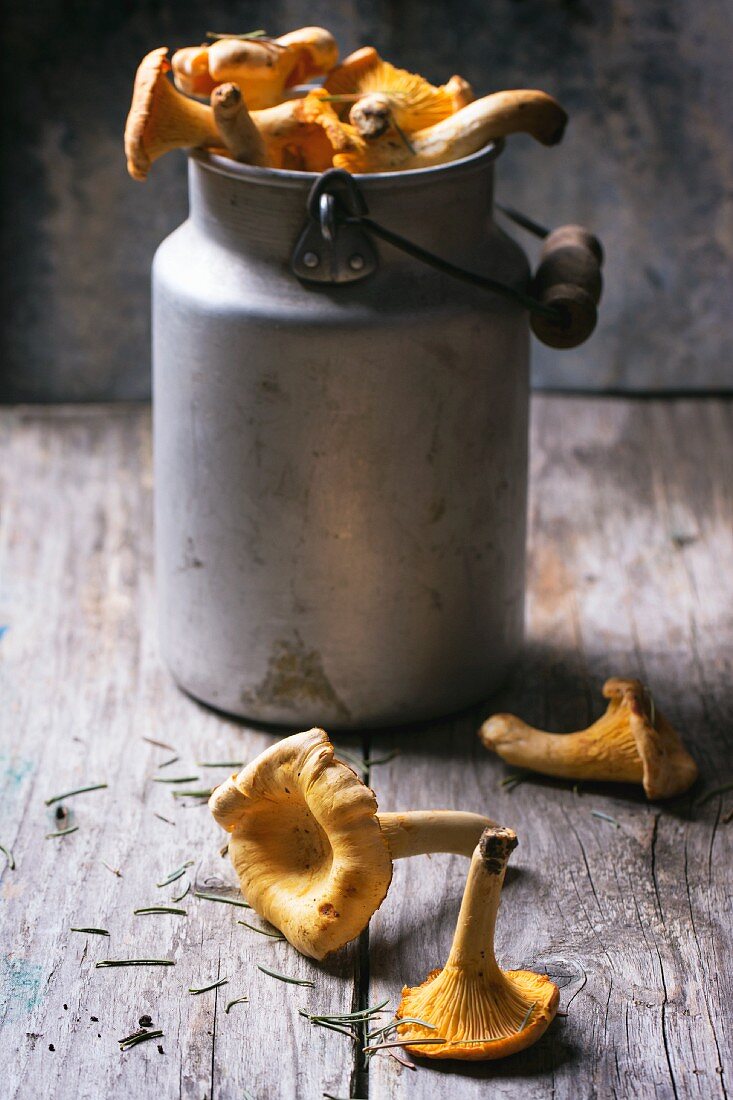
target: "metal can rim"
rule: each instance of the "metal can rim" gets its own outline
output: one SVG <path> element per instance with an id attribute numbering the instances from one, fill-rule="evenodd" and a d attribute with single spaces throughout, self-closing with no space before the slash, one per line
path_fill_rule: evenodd
<path id="1" fill-rule="evenodd" d="M 486 145 L 476 152 L 465 157 L 436 166 L 392 172 L 354 174 L 354 178 L 370 190 L 391 189 L 433 183 L 451 176 L 457 176 L 483 168 L 495 160 L 504 149 L 504 139 L 499 139 Z M 205 149 L 190 149 L 187 155 L 202 168 L 215 174 L 262 185 L 298 188 L 310 187 L 321 173 L 260 167 L 237 162 L 229 158 Z"/>

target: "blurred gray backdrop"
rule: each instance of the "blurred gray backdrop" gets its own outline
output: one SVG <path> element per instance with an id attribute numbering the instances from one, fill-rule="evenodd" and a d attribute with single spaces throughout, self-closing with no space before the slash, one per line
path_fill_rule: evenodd
<path id="1" fill-rule="evenodd" d="M 539 87 L 559 97 L 572 118 L 563 144 L 549 151 L 522 137 L 510 139 L 497 167 L 497 196 L 550 225 L 579 220 L 600 234 L 608 252 L 601 326 L 589 344 L 569 353 L 534 347 L 534 382 L 543 387 L 613 390 L 718 390 L 731 388 L 733 277 L 733 1 L 721 0 L 464 0 L 462 4 L 424 0 L 303 2 L 193 3 L 188 0 L 18 0 L 5 8 L 2 201 L 3 307 L 0 401 L 138 399 L 149 396 L 149 266 L 156 244 L 187 215 L 184 156 L 175 152 L 156 164 L 146 184 L 133 183 L 126 175 L 121 138 L 136 64 L 145 52 L 161 44 L 176 47 L 201 41 L 206 30 L 245 31 L 264 26 L 272 35 L 312 22 L 327 26 L 337 35 L 343 52 L 372 43 L 390 60 L 441 82 L 456 71 L 468 77 L 479 94 L 510 87 Z"/>

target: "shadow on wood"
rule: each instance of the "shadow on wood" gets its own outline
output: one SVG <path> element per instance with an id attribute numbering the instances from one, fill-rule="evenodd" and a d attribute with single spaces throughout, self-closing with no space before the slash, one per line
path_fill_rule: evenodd
<path id="1" fill-rule="evenodd" d="M 430 1061 L 414 1056 L 416 1063 L 423 1072 L 428 1070 L 438 1073 L 444 1081 L 443 1087 L 447 1090 L 460 1088 L 459 1078 L 493 1081 L 532 1079 L 549 1075 L 562 1066 L 569 1068 L 582 1057 L 582 1048 L 566 1039 L 560 1031 L 565 1021 L 561 1018 L 555 1020 L 542 1038 L 532 1047 L 510 1057 L 495 1061 L 477 1062 L 445 1061 Z M 445 1078 L 457 1078 L 450 1085 Z"/>

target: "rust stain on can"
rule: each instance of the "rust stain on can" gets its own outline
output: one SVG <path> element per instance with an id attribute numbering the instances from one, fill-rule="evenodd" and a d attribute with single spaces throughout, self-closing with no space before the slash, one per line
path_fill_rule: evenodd
<path id="1" fill-rule="evenodd" d="M 322 707 L 326 716 L 338 715 L 343 718 L 350 718 L 350 712 L 333 687 L 325 671 L 320 651 L 313 649 L 308 649 L 296 631 L 294 639 L 276 641 L 273 646 L 266 673 L 259 685 L 241 694 L 242 702 L 246 705 L 277 705 L 297 711 L 305 705 Z"/>

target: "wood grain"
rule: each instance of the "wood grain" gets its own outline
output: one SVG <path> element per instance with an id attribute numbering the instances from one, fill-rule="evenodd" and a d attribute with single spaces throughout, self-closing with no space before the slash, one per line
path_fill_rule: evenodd
<path id="1" fill-rule="evenodd" d="M 361 1073 L 347 1039 L 310 1028 L 296 1012 L 303 1005 L 334 1011 L 389 997 L 396 1006 L 402 985 L 417 983 L 447 955 L 468 862 L 456 856 L 417 857 L 397 864 L 394 883 L 366 938 L 321 967 L 236 922 L 261 923 L 245 910 L 185 896 L 186 916 L 132 916 L 137 906 L 168 903 L 185 889 L 186 877 L 162 889 L 154 885 L 190 858 L 189 880 L 200 890 L 234 892 L 231 870 L 219 853 L 222 837 L 196 799 L 177 799 L 151 776 L 199 776 L 192 787 L 212 785 L 226 770 L 200 768 L 199 761 L 248 759 L 273 737 L 205 710 L 177 691 L 156 654 L 151 548 L 149 416 L 138 407 L 17 408 L 0 411 L 0 665 L 0 842 L 15 852 L 14 872 L 0 855 L 0 1031 L 6 1054 L 2 1096 L 203 1098 L 318 1098 L 324 1093 L 384 1100 L 493 1096 L 512 1100 L 557 1097 L 725 1098 L 733 1051 L 730 896 L 733 792 L 695 806 L 701 790 L 729 782 L 733 726 L 733 535 L 733 405 L 720 401 L 628 401 L 539 397 L 533 404 L 530 566 L 527 657 L 501 694 L 467 715 L 390 735 L 364 736 L 372 756 L 399 745 L 401 756 L 371 770 L 381 809 L 456 807 L 485 812 L 518 830 L 520 845 L 507 878 L 498 931 L 499 961 L 548 971 L 562 987 L 561 1007 L 568 1011 L 529 1052 L 496 1064 L 409 1069 L 380 1054 Z M 474 737 L 479 721 L 494 709 L 512 709 L 533 723 L 556 730 L 580 727 L 601 712 L 600 684 L 610 674 L 640 674 L 680 730 L 702 769 L 700 789 L 671 806 L 648 804 L 637 789 L 530 779 L 510 792 L 499 784 L 508 769 Z M 58 823 L 44 798 L 98 780 L 110 787 L 65 800 L 78 831 L 62 839 L 43 839 Z M 161 1039 L 120 1054 L 116 1040 L 135 1031 L 144 1012 L 165 1032 Z M 97 970 L 95 960 L 144 956 L 175 959 L 174 968 Z M 256 970 L 258 963 L 317 982 L 314 989 L 281 984 Z M 196 998 L 186 990 L 221 977 L 229 984 Z M 109 928 L 110 939 L 69 932 L 76 924 Z M 141 740 L 145 735 L 173 745 L 180 760 L 160 769 L 174 753 Z M 251 999 L 224 1012 L 227 1001 L 244 994 Z M 620 827 L 591 815 L 594 809 L 614 816 Z"/>
<path id="2" fill-rule="evenodd" d="M 2 865 L 2 1034 L 13 1055 L 1 1093 L 7 1097 L 37 1097 L 41 1088 L 55 1097 L 147 1096 L 196 1098 L 320 1096 L 323 1090 L 347 1095 L 353 1066 L 348 1050 L 333 1058 L 335 1035 L 311 1027 L 297 1015 L 300 1006 L 349 1011 L 355 994 L 354 949 L 319 971 L 290 947 L 237 925 L 238 918 L 260 923 L 249 911 L 185 896 L 186 917 L 132 914 L 136 907 L 170 903 L 185 887 L 186 877 L 163 889 L 155 885 L 189 858 L 192 889 L 235 892 L 233 873 L 218 851 L 225 838 L 199 799 L 174 799 L 175 787 L 151 782 L 152 775 L 200 777 L 182 789 L 211 786 L 228 770 L 198 768 L 196 761 L 246 760 L 271 742 L 271 735 L 246 729 L 200 708 L 177 690 L 157 658 L 152 584 L 150 435 L 148 411 L 121 408 L 2 411 L 2 517 L 2 670 L 0 840 L 15 852 L 16 871 Z M 56 821 L 44 798 L 98 780 L 110 787 L 64 801 L 79 831 L 61 839 L 44 839 Z M 134 1032 L 145 1012 L 164 1033 L 159 1054 L 156 1041 L 120 1054 L 116 1040 Z M 173 958 L 169 968 L 94 969 L 99 958 Z M 315 989 L 286 985 L 257 971 L 258 962 L 296 977 L 313 977 Z M 181 760 L 158 772 L 157 765 L 174 754 L 143 742 L 143 735 L 172 744 Z M 110 939 L 69 932 L 71 925 L 107 927 Z M 196 997 L 187 991 L 227 976 L 229 985 Z M 251 1000 L 224 1013 L 226 1002 L 245 993 Z M 122 871 L 119 879 L 101 860 Z"/>
<path id="3" fill-rule="evenodd" d="M 406 1070 L 381 1055 L 371 1064 L 370 1098 L 485 1096 L 488 1080 L 496 1097 L 725 1097 L 732 1052 L 731 897 L 733 834 L 720 818 L 733 805 L 733 793 L 695 808 L 688 797 L 673 806 L 647 803 L 638 789 L 589 784 L 580 795 L 566 782 L 533 778 L 509 791 L 500 782 L 511 770 L 478 746 L 474 732 L 481 718 L 496 710 L 512 710 L 545 729 L 567 730 L 584 726 L 604 709 L 599 687 L 608 675 L 640 674 L 687 740 L 709 789 L 731 779 L 733 618 L 730 470 L 733 466 L 732 405 L 714 402 L 623 402 L 582 399 L 536 399 L 533 408 L 530 562 L 527 659 L 505 691 L 474 714 L 414 732 L 412 740 L 386 738 L 385 748 L 401 742 L 403 754 L 372 777 L 383 809 L 444 805 L 484 812 L 516 829 L 521 843 L 507 878 L 498 931 L 498 955 L 502 964 L 549 972 L 562 987 L 561 1008 L 569 1011 L 530 1052 L 483 1067 Z M 467 865 L 456 857 L 433 856 L 400 863 L 389 898 L 371 923 L 371 997 L 398 996 L 401 983 L 414 985 L 446 959 Z M 620 827 L 591 815 L 593 809 L 616 818 Z"/>

